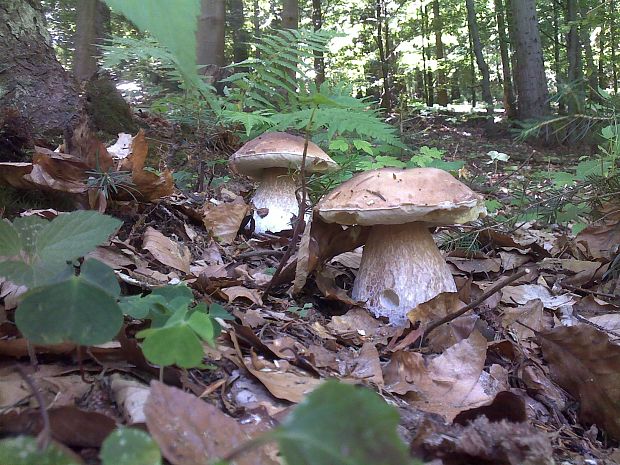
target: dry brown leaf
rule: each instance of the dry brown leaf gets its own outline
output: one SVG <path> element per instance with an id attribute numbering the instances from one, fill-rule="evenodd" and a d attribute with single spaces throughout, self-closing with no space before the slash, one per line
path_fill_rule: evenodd
<path id="1" fill-rule="evenodd" d="M 538 331 L 542 331 L 551 328 L 551 322 L 546 320 L 544 316 L 544 307 L 542 301 L 537 298 L 515 308 L 504 308 L 502 323 L 503 327 L 510 330 L 517 335 L 519 341 L 534 337 L 535 333 L 531 330 Z M 522 323 L 527 326 L 524 326 L 516 322 Z"/>
<path id="2" fill-rule="evenodd" d="M 232 243 L 235 239 L 243 221 L 250 211 L 250 206 L 245 203 L 242 197 L 238 196 L 233 202 L 226 203 L 222 203 L 215 205 L 208 201 L 204 205 L 202 209 L 203 219 L 203 223 L 205 227 L 212 235 L 223 243 L 228 244 Z"/>
<path id="3" fill-rule="evenodd" d="M 531 256 L 514 252 L 500 251 L 499 252 L 502 264 L 502 268 L 506 271 L 516 269 L 525 264 L 531 261 Z"/>
<path id="4" fill-rule="evenodd" d="M 556 309 L 565 305 L 570 305 L 574 303 L 573 297 L 568 294 L 557 296 L 553 296 L 547 288 L 539 284 L 525 284 L 516 286 L 507 286 L 501 289 L 502 296 L 501 300 L 502 302 L 515 305 L 516 304 L 525 305 L 529 300 L 539 299 L 543 304 L 545 308 Z"/>
<path id="5" fill-rule="evenodd" d="M 483 370 L 486 357 L 487 340 L 475 330 L 470 337 L 456 344 L 437 357 L 425 359 L 421 354 L 409 352 L 396 352 L 384 370 L 385 390 L 401 394 L 412 392 L 416 394 L 410 402 L 414 406 L 428 412 L 440 414 L 450 421 L 461 411 L 486 404 L 492 400 L 496 393 L 507 388 L 507 379 L 498 379 Z"/>
<path id="6" fill-rule="evenodd" d="M 327 327 L 332 333 L 357 345 L 361 345 L 368 341 L 385 345 L 389 338 L 402 331 L 401 329 L 385 325 L 373 316 L 365 309 L 358 307 L 354 307 L 344 315 L 340 316 L 334 316 Z"/>
<path id="7" fill-rule="evenodd" d="M 571 259 L 546 258 L 538 263 L 538 267 L 541 269 L 557 272 L 563 272 L 580 273 L 585 271 L 593 273 L 601 266 L 600 262 Z"/>
<path id="8" fill-rule="evenodd" d="M 553 379 L 576 399 L 580 400 L 580 420 L 588 424 L 595 424 L 616 439 L 620 439 L 620 346 L 611 343 L 607 334 L 589 325 L 579 324 L 571 327 L 558 327 L 540 335 L 544 357 L 548 361 Z"/>
<path id="9" fill-rule="evenodd" d="M 361 263 L 362 253 L 362 248 L 360 247 L 353 251 L 340 254 L 334 257 L 329 263 L 339 263 L 345 267 L 353 269 L 359 269 Z"/>
<path id="10" fill-rule="evenodd" d="M 33 167 L 32 163 L 26 162 L 0 162 L 0 183 L 11 186 L 18 189 L 31 189 L 35 188 L 35 184 L 26 177 L 32 171 Z"/>
<path id="11" fill-rule="evenodd" d="M 606 330 L 616 332 L 620 331 L 620 313 L 614 313 L 593 317 L 588 319 L 589 321 Z"/>
<path id="12" fill-rule="evenodd" d="M 407 316 L 412 323 L 416 323 L 419 322 L 421 326 L 425 326 L 434 320 L 442 318 L 457 311 L 465 305 L 464 303 L 459 300 L 457 293 L 446 293 L 448 292 L 439 294 L 429 301 L 420 304 L 409 312 L 408 312 Z"/>
<path id="13" fill-rule="evenodd" d="M 499 272 L 501 263 L 499 259 L 495 259 L 491 258 L 487 259 L 474 259 L 455 257 L 447 257 L 446 261 L 452 264 L 458 269 L 467 273 L 486 273 Z"/>
<path id="14" fill-rule="evenodd" d="M 381 365 L 378 352 L 374 344 L 367 341 L 360 350 L 358 355 L 354 360 L 354 366 L 351 372 L 352 377 L 372 384 L 381 388 L 383 387 L 384 383 Z"/>
<path id="15" fill-rule="evenodd" d="M 110 389 L 114 396 L 115 403 L 121 411 L 128 425 L 139 423 L 144 423 L 146 419 L 144 411 L 144 407 L 150 394 L 150 389 L 148 385 L 131 379 L 124 379 L 119 373 L 113 373 L 110 379 Z"/>
<path id="16" fill-rule="evenodd" d="M 262 305 L 262 297 L 260 291 L 256 289 L 249 289 L 243 286 L 234 286 L 221 289 L 221 292 L 227 296 L 228 302 L 232 302 L 239 298 L 243 298 L 248 300 L 257 305 Z"/>
<path id="17" fill-rule="evenodd" d="M 182 390 L 153 381 L 151 385 L 151 394 L 145 406 L 146 421 L 149 431 L 160 447 L 165 458 L 174 465 L 193 465 L 210 462 L 222 457 L 251 438 L 258 428 L 246 428 L 214 406 Z M 276 465 L 261 449 L 252 449 L 235 460 L 238 465 Z"/>
<path id="18" fill-rule="evenodd" d="M 184 244 L 176 242 L 167 237 L 160 232 L 151 227 L 147 227 L 143 240 L 143 249 L 148 250 L 156 260 L 163 264 L 181 271 L 185 273 L 189 273 L 191 260 L 191 255 L 189 249 Z"/>
<path id="19" fill-rule="evenodd" d="M 610 205 L 610 212 L 599 221 L 594 224 L 587 227 L 578 234 L 575 240 L 580 246 L 584 248 L 587 255 L 594 259 L 599 259 L 604 258 L 609 259 L 615 254 L 620 243 L 620 210 L 614 212 Z"/>

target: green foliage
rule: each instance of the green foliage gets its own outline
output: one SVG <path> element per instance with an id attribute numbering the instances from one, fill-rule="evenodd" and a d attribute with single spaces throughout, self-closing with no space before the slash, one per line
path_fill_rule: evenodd
<path id="1" fill-rule="evenodd" d="M 160 287 L 146 296 L 137 296 L 125 297 L 121 299 L 121 307 L 126 314 L 137 319 L 151 319 L 151 327 L 138 333 L 136 337 L 145 339 L 142 346 L 145 357 L 153 363 L 162 366 L 176 365 L 182 367 L 188 368 L 201 366 L 204 351 L 202 341 L 212 345 L 221 331 L 221 327 L 214 318 L 221 318 L 228 319 L 232 318 L 219 304 L 213 304 L 208 307 L 203 303 L 193 306 L 194 298 L 191 290 L 185 285 Z"/>
<path id="2" fill-rule="evenodd" d="M 44 450 L 39 450 L 36 439 L 28 436 L 16 436 L 18 437 L 4 439 L 0 440 L 0 464 L 13 465 L 78 465 L 84 462 L 75 458 L 68 453 L 52 443 Z"/>
<path id="3" fill-rule="evenodd" d="M 135 199 L 132 192 L 135 188 L 132 179 L 132 174 L 128 171 L 117 171 L 112 168 L 106 171 L 101 169 L 97 170 L 85 171 L 88 176 L 87 185 L 89 188 L 93 188 L 101 192 L 106 199 L 110 198 L 112 194 L 117 195 L 120 189 L 130 194 Z"/>
<path id="4" fill-rule="evenodd" d="M 36 216 L 18 218 L 12 224 L 5 220 L 0 223 L 0 254 L 9 258 L 0 264 L 0 275 L 19 285 L 27 286 L 29 290 L 24 295 L 15 315 L 16 324 L 25 337 L 35 344 L 50 344 L 69 341 L 82 345 L 91 345 L 106 342 L 114 337 L 122 325 L 122 312 L 116 301 L 121 291 L 113 272 L 107 265 L 95 260 L 87 260 L 79 266 L 77 275 L 73 260 L 85 255 L 107 239 L 121 224 L 119 220 L 91 211 L 79 211 L 61 215 L 49 222 Z"/>
<path id="5" fill-rule="evenodd" d="M 311 310 L 313 306 L 312 303 L 306 303 L 302 305 L 304 306 L 292 306 L 288 307 L 287 311 L 296 315 L 302 318 L 305 318 L 308 314 L 309 310 Z"/>
<path id="6" fill-rule="evenodd" d="M 142 30 L 147 31 L 158 40 L 160 44 L 170 50 L 172 58 L 185 78 L 193 82 L 197 81 L 196 64 L 196 38 L 195 34 L 198 15 L 200 11 L 200 2 L 196 0 L 177 0 L 173 2 L 166 0 L 135 1 L 119 0 L 105 0 L 109 6 L 122 14 Z"/>
<path id="7" fill-rule="evenodd" d="M 138 429 L 122 427 L 115 430 L 105 439 L 102 445 L 100 455 L 102 461 L 102 465 L 161 465 L 162 461 L 160 451 L 158 446 L 148 433 Z"/>
<path id="8" fill-rule="evenodd" d="M 374 392 L 366 388 L 329 381 L 312 391 L 303 402 L 299 404 L 277 429 L 270 433 L 278 442 L 280 453 L 289 465 L 353 465 L 362 464 L 385 465 L 404 465 L 414 463 L 408 453 L 407 448 L 398 435 L 396 429 L 399 419 L 398 412 Z"/>

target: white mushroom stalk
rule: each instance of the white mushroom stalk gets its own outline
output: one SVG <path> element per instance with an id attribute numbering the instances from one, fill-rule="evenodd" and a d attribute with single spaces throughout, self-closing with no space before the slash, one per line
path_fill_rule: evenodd
<path id="1" fill-rule="evenodd" d="M 280 231 L 293 228 L 291 220 L 299 214 L 299 207 L 296 195 L 298 184 L 295 175 L 286 169 L 280 168 L 273 168 L 268 170 L 264 170 L 260 183 L 252 198 L 252 202 L 255 208 L 254 217 L 256 233 L 264 233 L 268 231 Z M 259 210 L 267 210 L 262 212 Z"/>
<path id="2" fill-rule="evenodd" d="M 420 304 L 430 300 L 440 293 L 458 291 L 449 268 L 436 245 L 425 223 L 414 222 L 400 225 L 376 225 L 371 228 L 363 253 L 360 267 L 352 292 L 353 299 L 366 302 L 366 306 L 376 317 L 383 316 L 389 318 L 390 324 L 402 326 L 407 322 L 407 313 Z"/>

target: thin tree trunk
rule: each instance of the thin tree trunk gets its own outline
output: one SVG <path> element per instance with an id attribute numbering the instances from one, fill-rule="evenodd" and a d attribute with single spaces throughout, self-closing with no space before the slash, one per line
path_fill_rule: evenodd
<path id="1" fill-rule="evenodd" d="M 322 85 L 325 80 L 325 61 L 323 52 L 319 51 L 314 51 L 314 69 L 316 74 L 315 79 L 315 83 L 318 89 Z M 312 18 L 314 31 L 321 30 L 323 21 L 322 17 L 321 0 L 312 0 Z"/>
<path id="2" fill-rule="evenodd" d="M 614 93 L 618 95 L 618 77 L 619 79 L 618 70 L 618 66 L 616 58 L 616 18 L 617 20 L 616 0 L 610 0 L 609 9 L 610 7 L 610 34 L 611 68 L 612 66 L 611 72 L 613 84 Z"/>
<path id="3" fill-rule="evenodd" d="M 484 58 L 482 51 L 482 46 L 479 33 L 474 2 L 474 0 L 466 0 L 468 26 L 478 67 L 482 76 L 482 96 L 486 105 L 489 128 L 493 123 L 493 105 L 494 105 L 490 87 L 490 75 L 489 68 Z"/>
<path id="4" fill-rule="evenodd" d="M 509 51 L 513 89 L 515 96 L 517 114 L 518 116 L 518 91 L 516 75 L 518 69 L 515 49 L 517 41 L 515 34 L 515 30 L 512 12 L 512 0 L 505 0 L 504 7 L 506 23 L 508 32 L 509 44 Z"/>
<path id="5" fill-rule="evenodd" d="M 375 6 L 376 18 L 376 35 L 375 39 L 378 47 L 379 57 L 382 72 L 383 82 L 383 93 L 381 99 L 380 106 L 388 112 L 391 110 L 392 104 L 391 100 L 389 65 L 387 61 L 383 32 L 384 21 L 388 21 L 385 17 L 385 5 L 384 0 L 376 0 Z"/>
<path id="6" fill-rule="evenodd" d="M 219 68 L 225 65 L 225 16 L 226 11 L 225 4 L 225 0 L 201 0 L 201 12 L 199 18 L 197 32 L 197 62 L 199 66 L 214 65 Z"/>
<path id="7" fill-rule="evenodd" d="M 437 103 L 442 106 L 446 106 L 449 102 L 446 83 L 445 60 L 444 49 L 442 39 L 443 22 L 440 13 L 439 0 L 433 0 L 433 27 L 435 38 L 437 64 L 436 81 L 437 99 Z"/>
<path id="8" fill-rule="evenodd" d="M 587 79 L 589 88 L 588 93 L 593 100 L 599 100 L 598 87 L 599 87 L 598 76 L 598 70 L 595 64 L 593 52 L 590 37 L 590 30 L 586 27 L 587 11 L 582 5 L 579 11 L 581 19 L 579 28 L 580 28 L 581 41 L 583 45 L 585 54 L 587 71 Z"/>
<path id="9" fill-rule="evenodd" d="M 559 92 L 563 82 L 562 73 L 560 62 L 560 55 L 561 45 L 559 21 L 559 6 L 557 1 L 553 1 L 553 24 L 554 38 L 553 42 L 554 60 L 554 67 L 556 86 L 556 90 Z M 565 99 L 559 99 L 558 106 L 558 110 L 559 114 L 564 114 L 565 110 Z"/>
<path id="10" fill-rule="evenodd" d="M 570 25 L 566 40 L 567 40 L 568 76 L 568 80 L 572 90 L 568 99 L 568 114 L 573 115 L 581 111 L 584 103 L 583 81 L 581 52 L 577 22 L 577 0 L 567 0 L 566 23 Z"/>
<path id="11" fill-rule="evenodd" d="M 74 76 L 80 81 L 90 80 L 98 71 L 97 55 L 99 55 L 99 50 L 98 46 L 109 33 L 110 10 L 104 3 L 98 0 L 80 0 L 77 4 L 77 13 L 73 70 Z"/>
<path id="12" fill-rule="evenodd" d="M 299 5 L 298 0 L 282 0 L 282 28 L 287 29 L 298 29 L 299 19 Z"/>
<path id="13" fill-rule="evenodd" d="M 244 4 L 243 0 L 228 0 L 229 14 L 229 20 L 230 36 L 232 37 L 233 61 L 237 63 L 245 60 L 249 57 L 248 42 L 250 38 L 248 32 L 245 28 L 245 19 Z"/>
<path id="14" fill-rule="evenodd" d="M 495 9 L 497 24 L 501 59 L 503 82 L 504 109 L 507 117 L 510 119 L 516 118 L 516 110 L 515 97 L 513 88 L 508 43 L 508 38 L 506 32 L 504 10 L 504 6 L 502 0 L 495 0 Z"/>
<path id="15" fill-rule="evenodd" d="M 427 106 L 432 107 L 434 104 L 434 96 L 433 73 L 427 63 L 431 60 L 431 49 L 428 45 L 426 48 L 426 55 L 423 55 L 423 62 L 425 70 L 426 96 L 426 102 Z M 428 12 L 428 5 L 421 8 L 422 16 L 422 29 L 424 41 L 428 44 L 429 42 L 429 35 Z"/>
<path id="16" fill-rule="evenodd" d="M 62 135 L 66 128 L 77 123 L 82 105 L 76 83 L 70 74 L 66 72 L 56 58 L 45 23 L 45 19 L 38 3 L 25 0 L 3 0 L 0 6 L 0 91 L 0 107 L 4 113 L 13 112 L 16 118 L 23 119 L 23 130 L 38 138 L 45 140 Z"/>
<path id="17" fill-rule="evenodd" d="M 477 85 L 476 77 L 475 56 L 473 43 L 472 39 L 471 34 L 468 34 L 469 44 L 469 63 L 471 78 L 471 103 L 472 109 L 476 107 L 477 103 L 476 87 Z"/>
<path id="18" fill-rule="evenodd" d="M 258 39 L 260 35 L 260 9 L 259 0 L 254 0 L 253 5 L 253 19 L 252 17 L 253 24 L 254 42 Z M 260 58 L 260 51 L 257 47 L 254 54 L 256 58 Z"/>
<path id="19" fill-rule="evenodd" d="M 516 82 L 518 91 L 518 110 L 520 119 L 525 120 L 544 117 L 549 114 L 549 108 L 547 82 L 545 72 L 535 0 L 512 1 L 512 10 L 516 43 L 516 56 L 519 69 Z"/>

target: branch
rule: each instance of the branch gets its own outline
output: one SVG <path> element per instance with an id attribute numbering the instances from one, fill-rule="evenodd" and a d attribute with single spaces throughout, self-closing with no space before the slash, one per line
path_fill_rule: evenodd
<path id="1" fill-rule="evenodd" d="M 48 413 L 41 393 L 37 388 L 33 381 L 26 371 L 19 365 L 14 365 L 17 371 L 29 388 L 35 397 L 39 406 L 41 417 L 42 417 L 43 425 L 41 432 L 37 435 L 37 443 L 39 450 L 43 451 L 46 450 L 51 440 L 51 428 Z"/>
<path id="2" fill-rule="evenodd" d="M 425 330 L 420 341 L 420 347 L 424 342 L 425 340 L 431 332 L 440 326 L 453 320 L 464 314 L 468 311 L 476 307 L 486 300 L 502 288 L 531 272 L 531 269 L 526 268 L 500 281 L 492 286 L 477 299 L 459 310 L 444 317 L 439 320 L 431 322 Z"/>

